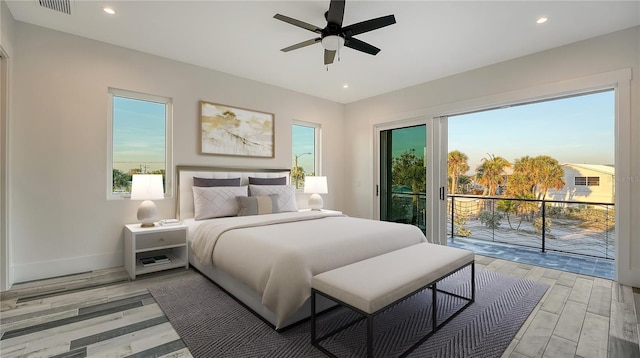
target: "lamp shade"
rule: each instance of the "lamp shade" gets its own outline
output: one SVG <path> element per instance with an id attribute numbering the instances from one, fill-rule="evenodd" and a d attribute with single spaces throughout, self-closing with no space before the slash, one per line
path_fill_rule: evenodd
<path id="1" fill-rule="evenodd" d="M 144 200 L 143 201 L 138 208 L 137 215 L 138 218 L 141 222 L 141 227 L 153 227 L 158 215 L 157 208 L 155 204 L 152 200 L 164 199 L 164 193 L 162 179 L 162 175 L 148 174 L 137 174 L 132 177 L 131 199 L 134 200 Z"/>
<path id="2" fill-rule="evenodd" d="M 132 179 L 131 200 L 156 200 L 164 198 L 164 192 L 162 179 L 162 175 L 156 174 L 134 174 Z"/>
<path id="3" fill-rule="evenodd" d="M 305 179 L 304 193 L 319 194 L 328 194 L 327 177 L 325 176 L 306 176 Z"/>

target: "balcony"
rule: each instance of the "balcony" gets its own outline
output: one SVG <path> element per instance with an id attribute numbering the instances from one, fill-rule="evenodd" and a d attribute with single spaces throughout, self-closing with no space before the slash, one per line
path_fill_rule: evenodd
<path id="1" fill-rule="evenodd" d="M 610 279 L 614 279 L 615 259 L 615 203 L 523 199 L 455 194 L 448 196 L 447 223 L 448 245 L 468 249 L 482 255 Z M 402 193 L 393 193 L 392 200 L 395 221 L 413 224 L 425 230 L 425 196 Z"/>

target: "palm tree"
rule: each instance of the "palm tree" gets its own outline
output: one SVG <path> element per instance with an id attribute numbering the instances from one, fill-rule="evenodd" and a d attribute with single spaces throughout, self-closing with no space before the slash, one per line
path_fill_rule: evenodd
<path id="1" fill-rule="evenodd" d="M 394 157 L 392 160 L 392 185 L 397 186 L 410 186 L 413 194 L 412 207 L 412 224 L 418 224 L 419 204 L 419 195 L 426 190 L 426 171 L 424 165 L 424 159 L 416 156 L 414 148 L 402 153 L 400 157 Z"/>
<path id="2" fill-rule="evenodd" d="M 455 150 L 448 153 L 448 174 L 451 179 L 451 188 L 450 192 L 453 194 L 456 194 L 458 178 L 469 170 L 468 160 L 468 156 L 458 150 Z"/>
<path id="3" fill-rule="evenodd" d="M 294 183 L 295 183 L 296 189 L 299 188 L 301 183 L 304 183 L 305 175 L 304 168 L 298 165 L 298 159 L 303 156 L 305 155 L 312 154 L 312 153 L 307 152 L 297 155 L 294 154 L 294 161 L 291 172 L 291 177 Z"/>
<path id="4" fill-rule="evenodd" d="M 566 184 L 564 180 L 564 171 L 556 159 L 546 155 L 542 155 L 534 158 L 535 166 L 537 169 L 536 183 L 537 199 L 545 199 L 549 189 L 561 190 L 564 186 Z"/>
<path id="5" fill-rule="evenodd" d="M 509 179 L 508 191 L 512 196 L 516 197 L 531 193 L 536 199 L 544 199 L 549 189 L 553 188 L 560 190 L 565 185 L 564 176 L 564 171 L 556 159 L 546 155 L 542 155 L 533 158 L 526 156 L 520 158 L 515 161 L 513 174 Z"/>
<path id="6" fill-rule="evenodd" d="M 489 158 L 482 158 L 482 162 L 476 169 L 477 182 L 484 187 L 483 195 L 495 195 L 499 186 L 505 183 L 506 177 L 504 169 L 512 165 L 504 158 L 490 154 L 488 154 Z"/>

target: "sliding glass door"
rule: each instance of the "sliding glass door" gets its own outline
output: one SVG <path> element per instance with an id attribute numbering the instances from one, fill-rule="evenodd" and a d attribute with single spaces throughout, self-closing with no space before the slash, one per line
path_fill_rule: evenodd
<path id="1" fill-rule="evenodd" d="M 411 224 L 417 226 L 426 232 L 426 125 L 423 124 L 380 131 L 380 220 Z"/>
<path id="2" fill-rule="evenodd" d="M 431 243 L 446 244 L 446 186 L 447 176 L 446 167 L 447 127 L 446 117 L 428 117 L 403 122 L 377 126 L 376 131 L 377 170 L 375 192 L 376 199 L 375 217 L 381 220 L 411 224 L 420 228 Z"/>

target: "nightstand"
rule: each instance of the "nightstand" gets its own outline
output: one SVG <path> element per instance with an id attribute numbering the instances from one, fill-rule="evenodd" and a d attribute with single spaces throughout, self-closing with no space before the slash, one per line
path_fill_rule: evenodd
<path id="1" fill-rule="evenodd" d="M 188 254 L 187 233 L 188 227 L 185 225 L 156 226 L 146 228 L 140 227 L 140 224 L 125 225 L 124 233 L 125 243 L 125 267 L 128 272 L 132 280 L 138 275 L 180 267 L 188 268 Z"/>

